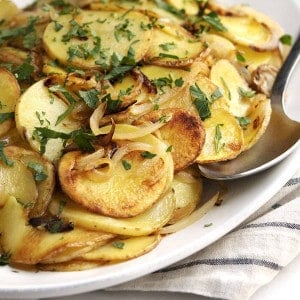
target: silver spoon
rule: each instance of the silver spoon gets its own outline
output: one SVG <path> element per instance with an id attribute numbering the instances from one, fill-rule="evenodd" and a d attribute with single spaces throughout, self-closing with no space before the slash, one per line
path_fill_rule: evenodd
<path id="1" fill-rule="evenodd" d="M 287 85 L 298 61 L 300 56 L 300 33 L 278 74 L 273 85 L 271 94 L 272 112 L 271 119 L 266 131 L 257 143 L 249 150 L 244 152 L 236 158 L 230 161 L 214 163 L 199 165 L 199 169 L 205 177 L 213 179 L 226 180 L 239 178 L 255 174 L 271 167 L 278 163 L 289 155 L 300 143 L 300 123 L 289 118 L 285 111 L 285 105 L 284 101 L 286 96 Z"/>

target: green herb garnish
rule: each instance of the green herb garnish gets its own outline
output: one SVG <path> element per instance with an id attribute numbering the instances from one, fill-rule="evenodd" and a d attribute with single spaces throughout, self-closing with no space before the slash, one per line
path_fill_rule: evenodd
<path id="1" fill-rule="evenodd" d="M 195 85 L 190 87 L 190 93 L 191 95 L 194 99 L 193 103 L 196 107 L 201 120 L 204 120 L 210 117 L 211 116 L 210 105 L 210 104 L 209 100 L 205 94 L 196 83 Z"/>
<path id="2" fill-rule="evenodd" d="M 147 159 L 151 159 L 155 157 L 157 155 L 148 151 L 143 151 L 141 154 L 142 157 Z"/>
<path id="3" fill-rule="evenodd" d="M 0 160 L 2 160 L 7 166 L 12 167 L 14 165 L 13 161 L 8 158 L 4 152 L 4 149 L 7 144 L 8 143 L 4 141 L 0 141 Z"/>
<path id="4" fill-rule="evenodd" d="M 33 173 L 34 180 L 39 182 L 42 181 L 46 180 L 48 176 L 45 172 L 44 169 L 44 167 L 40 164 L 36 162 L 32 161 L 33 162 L 29 162 L 27 166 Z"/>
<path id="5" fill-rule="evenodd" d="M 282 36 L 281 35 L 280 39 L 279 39 L 282 44 L 287 45 L 291 45 L 292 43 L 292 36 L 288 34 L 286 34 Z"/>

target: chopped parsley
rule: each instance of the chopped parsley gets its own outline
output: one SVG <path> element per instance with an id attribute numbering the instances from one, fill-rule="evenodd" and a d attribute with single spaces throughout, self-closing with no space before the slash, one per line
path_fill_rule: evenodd
<path id="1" fill-rule="evenodd" d="M 236 117 L 238 121 L 241 128 L 245 130 L 250 123 L 251 125 L 251 120 L 247 117 Z"/>
<path id="2" fill-rule="evenodd" d="M 159 53 L 159 57 L 163 58 L 178 59 L 179 59 L 179 57 L 175 55 L 173 55 L 166 53 Z"/>
<path id="3" fill-rule="evenodd" d="M 172 152 L 173 148 L 173 145 L 171 145 L 167 147 L 166 152 Z"/>
<path id="4" fill-rule="evenodd" d="M 28 58 L 19 66 L 13 70 L 12 71 L 14 75 L 18 81 L 22 81 L 29 80 L 34 71 L 34 67 L 30 62 L 30 58 Z"/>
<path id="5" fill-rule="evenodd" d="M 57 92 L 61 93 L 64 97 L 69 103 L 69 106 L 64 113 L 59 116 L 58 117 L 56 121 L 55 125 L 57 125 L 63 121 L 73 110 L 75 106 L 75 100 L 69 91 L 64 87 L 61 85 L 57 84 L 48 88 L 49 91 L 53 93 L 57 93 Z"/>
<path id="6" fill-rule="evenodd" d="M 237 60 L 240 62 L 245 63 L 246 62 L 246 58 L 243 56 L 241 52 L 237 52 L 236 55 Z"/>
<path id="7" fill-rule="evenodd" d="M 0 124 L 4 123 L 6 120 L 14 118 L 14 112 L 9 112 L 7 113 L 0 113 Z"/>
<path id="8" fill-rule="evenodd" d="M 0 266 L 3 266 L 8 265 L 12 254 L 9 252 L 5 252 L 7 253 L 0 253 Z"/>
<path id="9" fill-rule="evenodd" d="M 124 249 L 125 243 L 123 242 L 118 241 L 114 241 L 112 244 L 112 246 L 118 249 Z"/>
<path id="10" fill-rule="evenodd" d="M 148 151 L 143 151 L 141 154 L 142 157 L 147 159 L 151 159 L 155 157 L 157 155 Z"/>
<path id="11" fill-rule="evenodd" d="M 220 77 L 223 87 L 227 94 L 229 100 L 233 99 L 232 98 L 231 92 L 226 82 L 223 77 Z"/>
<path id="12" fill-rule="evenodd" d="M 223 143 L 221 144 L 222 135 L 221 131 L 221 127 L 225 125 L 223 124 L 217 124 L 216 128 L 215 129 L 214 145 L 215 151 L 216 153 L 220 153 L 218 152 L 223 148 L 225 144 Z"/>
<path id="13" fill-rule="evenodd" d="M 160 44 L 159 43 L 159 47 L 163 50 L 167 52 L 176 48 L 178 46 L 173 42 L 166 42 L 168 43 Z"/>
<path id="14" fill-rule="evenodd" d="M 215 91 L 212 93 L 210 97 L 213 102 L 218 99 L 222 97 L 223 95 L 220 89 L 217 87 Z"/>
<path id="15" fill-rule="evenodd" d="M 33 134 L 33 139 L 39 141 L 40 145 L 40 153 L 43 154 L 45 153 L 47 144 L 50 139 L 62 139 L 65 146 L 68 142 L 72 141 L 83 151 L 89 152 L 94 151 L 94 146 L 93 148 L 92 142 L 98 139 L 92 134 L 81 129 L 70 132 L 72 133 L 67 133 L 55 131 L 48 128 L 42 127 L 35 127 Z"/>
<path id="16" fill-rule="evenodd" d="M 48 175 L 45 173 L 44 168 L 41 164 L 37 163 L 38 162 L 30 161 L 27 166 L 33 173 L 34 180 L 39 182 L 47 179 Z"/>
<path id="17" fill-rule="evenodd" d="M 125 19 L 125 21 L 124 22 L 119 24 L 115 26 L 114 31 L 114 36 L 117 42 L 118 42 L 122 39 L 120 38 L 125 38 L 129 41 L 131 41 L 135 36 L 135 34 L 127 28 L 130 26 L 129 19 Z"/>
<path id="18" fill-rule="evenodd" d="M 212 223 L 207 223 L 209 224 L 204 224 L 204 227 L 210 227 L 214 224 Z"/>
<path id="19" fill-rule="evenodd" d="M 155 3 L 157 7 L 162 9 L 182 19 L 186 18 L 185 17 L 185 12 L 184 10 L 180 10 L 176 8 L 170 4 L 165 1 L 159 0 L 154 0 Z"/>
<path id="20" fill-rule="evenodd" d="M 51 233 L 58 233 L 72 231 L 74 228 L 74 224 L 71 222 L 65 222 L 59 215 L 55 215 L 55 216 L 36 217 L 32 218 L 29 220 L 29 224 L 34 227 L 42 227 L 44 228 Z"/>
<path id="21" fill-rule="evenodd" d="M 131 169 L 131 165 L 128 161 L 124 160 L 122 160 L 122 164 L 124 168 L 126 171 Z"/>
<path id="22" fill-rule="evenodd" d="M 202 20 L 209 24 L 213 29 L 219 32 L 226 32 L 227 30 L 227 29 L 222 23 L 218 15 L 214 12 L 209 12 L 211 13 L 205 14 L 202 16 Z"/>
<path id="23" fill-rule="evenodd" d="M 4 152 L 4 149 L 7 144 L 8 143 L 4 141 L 0 141 L 0 160 L 2 160 L 7 166 L 12 167 L 14 165 L 13 161 L 8 158 Z"/>
<path id="24" fill-rule="evenodd" d="M 118 98 L 119 99 L 113 99 L 111 98 L 111 94 L 106 94 L 101 100 L 101 102 L 106 102 L 107 106 L 106 109 L 107 113 L 114 113 L 119 111 L 119 107 L 123 101 Z"/>
<path id="25" fill-rule="evenodd" d="M 184 79 L 183 81 L 182 77 L 178 78 L 174 81 L 176 87 L 182 87 L 184 83 Z"/>
<path id="26" fill-rule="evenodd" d="M 279 40 L 282 44 L 287 45 L 291 45 L 292 43 L 292 36 L 288 34 L 284 34 L 286 35 L 281 36 Z"/>
<path id="27" fill-rule="evenodd" d="M 7 41 L 20 37 L 23 38 L 23 46 L 27 49 L 31 49 L 35 46 L 37 39 L 37 37 L 35 27 L 37 20 L 38 22 L 38 17 L 31 17 L 31 15 L 28 19 L 27 24 L 26 26 L 22 27 L 3 29 L 0 30 L 0 44 L 2 44 Z"/>
<path id="28" fill-rule="evenodd" d="M 196 107 L 201 120 L 204 120 L 210 117 L 211 115 L 210 106 L 210 102 L 206 95 L 200 88 L 196 83 L 195 85 L 190 87 L 190 93 L 193 99 L 193 103 Z"/>
<path id="29" fill-rule="evenodd" d="M 240 87 L 238 89 L 239 95 L 243 97 L 250 98 L 254 97 L 256 93 L 254 90 L 248 89 L 250 90 L 245 90 L 244 88 Z"/>
<path id="30" fill-rule="evenodd" d="M 131 70 L 135 67 L 136 64 L 135 59 L 135 52 L 131 45 L 130 47 L 127 54 L 128 55 L 121 58 L 115 53 L 112 54 L 110 61 L 111 61 L 112 69 L 106 74 L 104 78 L 108 80 L 113 80 L 117 78 L 118 77 L 122 76 L 127 72 Z"/>
<path id="31" fill-rule="evenodd" d="M 84 101 L 88 106 L 89 107 L 95 109 L 99 101 L 99 91 L 98 91 L 95 89 L 91 89 L 87 91 L 79 91 L 79 94 Z"/>

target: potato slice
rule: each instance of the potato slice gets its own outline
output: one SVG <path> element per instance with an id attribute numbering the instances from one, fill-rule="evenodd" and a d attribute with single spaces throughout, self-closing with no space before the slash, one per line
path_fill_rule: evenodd
<path id="1" fill-rule="evenodd" d="M 271 51 L 256 51 L 248 47 L 238 45 L 236 46 L 238 53 L 240 53 L 245 59 L 245 65 L 246 63 L 248 71 L 251 73 L 256 70 L 259 66 L 268 64 L 278 68 L 282 65 L 282 58 L 280 53 L 278 49 Z"/>
<path id="2" fill-rule="evenodd" d="M 4 205 L 9 196 L 13 195 L 15 197 L 22 203 L 25 205 L 32 205 L 36 200 L 38 194 L 37 187 L 31 172 L 20 160 L 14 159 L 14 164 L 12 167 L 8 166 L 1 162 L 0 165 L 0 183 L 1 181 L 0 190 L 0 207 Z"/>
<path id="3" fill-rule="evenodd" d="M 172 187 L 174 190 L 175 195 L 176 207 L 173 215 L 168 224 L 173 224 L 185 217 L 191 214 L 195 209 L 201 198 L 203 188 L 202 179 L 199 177 L 197 178 L 193 176 L 193 170 L 190 168 L 188 168 L 182 171 L 181 171 L 175 175 L 173 180 Z"/>
<path id="4" fill-rule="evenodd" d="M 73 222 L 75 227 L 79 226 L 90 230 L 103 231 L 121 235 L 134 236 L 141 236 L 150 234 L 158 230 L 167 224 L 173 213 L 175 206 L 174 192 L 169 192 L 158 201 L 150 208 L 146 211 L 134 217 L 128 218 L 113 218 L 93 213 L 72 201 L 68 200 L 61 213 L 62 217 Z M 49 209 L 52 214 L 58 214 L 60 203 L 60 197 L 55 195 L 49 206 Z"/>
<path id="5" fill-rule="evenodd" d="M 13 165 L 9 171 L 5 168 L 8 173 L 3 179 L 8 183 L 4 188 L 9 194 L 18 198 L 18 195 L 22 202 L 24 196 L 27 197 L 26 193 L 28 188 L 30 188 L 30 180 L 24 176 L 28 176 L 28 172 L 24 172 L 24 174 L 17 174 L 20 168 L 18 161 L 22 162 L 24 165 L 31 173 L 29 177 L 35 179 L 35 183 L 37 190 L 37 196 L 31 198 L 30 202 L 25 201 L 23 205 L 32 204 L 30 207 L 30 217 L 35 217 L 43 215 L 45 212 L 52 195 L 55 185 L 54 168 L 52 164 L 35 152 L 14 146 L 9 146 L 5 148 L 5 153 L 9 159 L 13 162 L 17 161 L 16 168 L 14 171 L 15 166 Z M 16 187 L 12 186 L 17 178 L 20 180 Z M 10 175 L 16 176 L 16 178 L 6 178 Z M 23 186 L 25 190 L 22 187 L 19 191 L 19 188 Z M 27 183 L 29 187 L 26 187 Z M 24 195 L 20 193 L 24 192 Z"/>
<path id="6" fill-rule="evenodd" d="M 117 159 L 118 153 L 118 149 L 112 158 L 113 162 L 113 172 L 108 176 L 99 176 L 97 168 L 101 168 L 96 161 L 93 168 L 87 171 L 81 170 L 78 166 L 78 162 L 86 156 L 78 151 L 71 152 L 64 155 L 59 162 L 58 170 L 59 178 L 62 188 L 67 195 L 74 201 L 79 203 L 91 211 L 113 217 L 130 217 L 138 215 L 153 205 L 169 187 L 170 179 L 170 173 L 173 171 L 171 154 L 165 151 L 165 145 L 158 139 L 151 135 L 138 139 L 137 138 L 136 143 L 125 143 L 119 153 L 123 153 L 121 158 Z"/>
<path id="7" fill-rule="evenodd" d="M 12 254 L 10 260 L 13 263 L 30 264 L 30 265 L 38 263 L 43 260 L 49 259 L 66 251 L 77 251 L 82 248 L 90 247 L 91 249 L 104 241 L 111 238 L 114 237 L 110 234 L 84 230 L 77 228 L 72 231 L 63 233 L 57 233 L 53 234 L 45 231 L 39 230 L 28 225 L 28 220 L 26 212 L 22 205 L 20 205 L 14 197 L 10 197 L 6 202 L 4 206 L 0 211 L 0 230 L 1 234 L 0 239 L 3 250 Z"/>
<path id="8" fill-rule="evenodd" d="M 242 4 L 231 7 L 232 13 L 238 15 L 244 15 L 251 19 L 253 19 L 257 22 L 262 26 L 266 28 L 272 33 L 272 37 L 270 40 L 270 44 L 262 45 L 251 45 L 251 49 L 252 48 L 259 50 L 270 50 L 275 49 L 278 47 L 279 39 L 284 33 L 284 31 L 280 24 L 273 19 L 262 12 L 259 11 L 247 5 L 243 5 Z"/>
<path id="9" fill-rule="evenodd" d="M 154 28 L 153 33 L 153 37 L 151 42 L 151 46 L 146 54 L 145 61 L 150 64 L 166 66 L 176 66 L 176 67 L 189 65 L 199 56 L 201 52 L 205 49 L 202 42 L 194 38 L 189 32 L 179 25 L 172 23 L 168 22 L 164 22 L 160 19 L 158 26 Z"/>
<path id="10" fill-rule="evenodd" d="M 149 235 L 151 236 L 146 236 L 132 237 L 124 239 L 115 239 L 111 241 L 107 244 L 99 248 L 93 250 L 81 256 L 82 259 L 89 261 L 95 261 L 118 262 L 135 258 L 144 254 L 150 251 L 157 246 L 160 240 L 160 235 Z"/>
<path id="11" fill-rule="evenodd" d="M 221 108 L 217 109 L 211 111 L 211 117 L 206 119 L 204 122 L 204 126 L 206 133 L 206 138 L 204 146 L 197 160 L 198 163 L 206 163 L 229 160 L 234 158 L 242 152 L 244 142 L 243 137 L 243 133 L 241 128 L 235 117 L 225 110 Z"/>
<path id="12" fill-rule="evenodd" d="M 6 22 L 10 21 L 19 11 L 19 10 L 14 2 L 9 0 L 0 0 L 0 20 L 2 20 Z"/>
<path id="13" fill-rule="evenodd" d="M 239 117 L 246 116 L 250 112 L 251 108 L 251 100 L 248 98 L 242 97 L 240 93 L 240 89 L 247 91 L 249 88 L 245 80 L 239 73 L 232 63 L 225 59 L 221 59 L 214 64 L 211 70 L 210 78 L 213 83 L 217 85 L 221 89 L 223 94 L 227 101 L 229 107 L 229 111 L 235 116 Z"/>
<path id="14" fill-rule="evenodd" d="M 0 67 L 0 136 L 6 133 L 10 129 L 14 126 L 14 122 L 13 122 L 15 107 L 19 97 L 20 97 L 20 87 L 14 75 L 5 69 Z M 0 6 L 1 4 L 3 2 L 0 2 Z"/>
<path id="15" fill-rule="evenodd" d="M 36 135 L 36 127 L 45 127 L 58 132 L 69 133 L 77 129 L 81 128 L 80 122 L 72 119 L 70 115 L 66 116 L 61 122 L 57 124 L 58 117 L 62 115 L 70 106 L 54 94 L 49 92 L 48 88 L 45 84 L 48 79 L 43 79 L 34 84 L 24 92 L 16 106 L 16 125 L 20 133 L 29 143 L 34 150 L 39 151 L 41 150 L 41 144 Z M 61 155 L 64 145 L 64 141 L 60 139 L 50 139 L 45 148 L 44 156 L 51 161 L 56 161 Z"/>
<path id="16" fill-rule="evenodd" d="M 257 94 L 253 100 L 252 109 L 251 113 L 247 117 L 251 123 L 247 125 L 243 131 L 244 137 L 244 147 L 243 151 L 244 151 L 252 147 L 259 139 L 265 131 L 269 123 L 272 111 L 270 99 L 266 98 L 266 96 L 262 94 Z"/>
<path id="17" fill-rule="evenodd" d="M 96 66 L 105 69 L 111 65 L 111 56 L 116 54 L 121 58 L 126 57 L 130 48 L 134 49 L 134 58 L 136 62 L 140 61 L 144 56 L 150 44 L 152 34 L 152 30 L 143 30 L 140 25 L 143 23 L 148 25 L 149 21 L 147 16 L 135 11 L 89 11 L 85 10 L 75 15 L 61 15 L 53 22 L 49 24 L 45 30 L 43 39 L 45 48 L 50 57 L 57 59 L 60 63 L 86 69 L 92 68 Z M 55 25 L 57 23 L 63 26 L 60 30 L 56 32 Z M 81 36 L 76 33 L 71 34 L 79 27 L 81 28 Z M 100 61 L 103 62 L 95 64 Z"/>
<path id="18" fill-rule="evenodd" d="M 149 122 L 155 123 L 171 115 L 171 118 L 164 126 L 159 129 L 159 137 L 169 145 L 173 160 L 175 173 L 185 168 L 193 163 L 200 153 L 205 141 L 205 132 L 201 121 L 199 117 L 185 110 L 177 108 L 166 109 L 156 110 L 146 114 L 134 122 L 138 125 Z"/>

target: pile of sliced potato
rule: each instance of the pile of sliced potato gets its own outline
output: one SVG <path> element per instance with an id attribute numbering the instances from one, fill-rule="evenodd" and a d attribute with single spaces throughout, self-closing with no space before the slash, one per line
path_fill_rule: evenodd
<path id="1" fill-rule="evenodd" d="M 0 31 L 0 260 L 21 267 L 31 265 L 43 270 L 71 271 L 85 269 L 135 258 L 153 249 L 165 234 L 188 223 L 191 214 L 195 217 L 202 198 L 202 180 L 197 165 L 233 159 L 253 146 L 265 131 L 271 115 L 270 88 L 283 59 L 280 42 L 284 33 L 278 24 L 266 16 L 246 6 L 223 7 L 212 1 L 181 0 L 102 1 L 84 0 L 54 1 L 40 0 L 24 11 L 18 10 L 11 1 L 0 1 L 1 20 Z M 210 207 L 217 201 L 215 196 L 206 207 Z"/>

